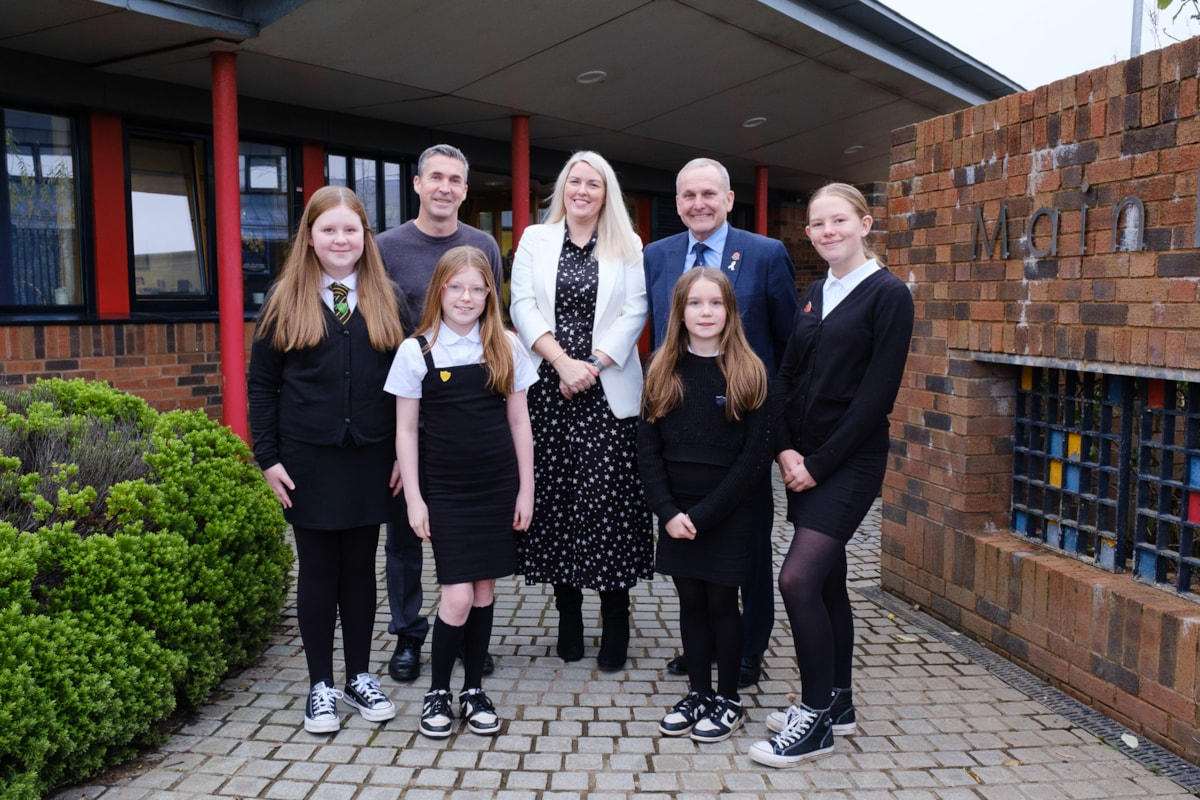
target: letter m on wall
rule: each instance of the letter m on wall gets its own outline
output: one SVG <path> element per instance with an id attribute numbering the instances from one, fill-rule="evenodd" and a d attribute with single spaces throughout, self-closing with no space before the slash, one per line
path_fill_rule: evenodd
<path id="1" fill-rule="evenodd" d="M 994 258 L 995 243 L 999 240 L 1001 247 L 1001 259 L 1009 258 L 1007 223 L 1007 209 L 1006 200 L 1001 200 L 999 212 L 995 227 L 989 236 L 986 223 L 983 214 L 983 205 L 978 203 L 975 207 L 975 216 L 972 228 L 971 243 L 971 260 L 979 260 L 979 246 L 981 242 L 985 245 L 985 256 Z"/>

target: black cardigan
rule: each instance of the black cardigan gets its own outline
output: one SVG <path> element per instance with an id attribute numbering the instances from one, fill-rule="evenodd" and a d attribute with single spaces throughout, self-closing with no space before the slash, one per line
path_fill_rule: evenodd
<path id="1" fill-rule="evenodd" d="M 279 441 L 284 438 L 310 445 L 355 447 L 395 438 L 396 400 L 383 389 L 396 350 L 377 351 L 372 347 L 363 315 L 353 314 L 344 329 L 330 310 L 322 304 L 326 322 L 326 336 L 314 347 L 280 353 L 271 345 L 271 330 L 255 336 L 252 346 L 248 384 L 249 418 L 256 460 L 264 470 L 280 462 Z"/>
<path id="2" fill-rule="evenodd" d="M 888 418 L 898 392 L 910 346 L 915 308 L 907 286 L 884 268 L 867 277 L 822 321 L 823 279 L 814 282 L 805 290 L 773 392 L 775 453 L 792 448 L 804 456 L 806 468 L 815 481 L 820 484 L 856 453 L 888 451 Z"/>

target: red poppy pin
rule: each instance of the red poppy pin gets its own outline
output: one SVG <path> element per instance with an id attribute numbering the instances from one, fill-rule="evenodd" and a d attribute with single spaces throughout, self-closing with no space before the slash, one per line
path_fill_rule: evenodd
<path id="1" fill-rule="evenodd" d="M 730 271 L 734 271 L 738 262 L 740 258 L 740 252 L 734 252 L 731 257 L 731 261 L 727 268 Z"/>
<path id="2" fill-rule="evenodd" d="M 803 310 L 806 314 L 807 313 L 811 312 L 812 305 L 810 300 L 809 302 L 807 302 Z"/>

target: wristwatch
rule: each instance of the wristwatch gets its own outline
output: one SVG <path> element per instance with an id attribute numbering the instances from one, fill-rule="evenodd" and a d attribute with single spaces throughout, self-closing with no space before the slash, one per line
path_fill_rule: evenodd
<path id="1" fill-rule="evenodd" d="M 596 367 L 597 371 L 602 371 L 605 367 L 603 363 L 599 357 L 593 353 L 586 357 L 586 362 Z"/>

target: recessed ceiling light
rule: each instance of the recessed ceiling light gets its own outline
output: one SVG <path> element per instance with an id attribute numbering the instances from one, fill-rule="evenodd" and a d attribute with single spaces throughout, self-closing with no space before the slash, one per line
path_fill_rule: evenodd
<path id="1" fill-rule="evenodd" d="M 578 84 L 585 85 L 595 84 L 603 82 L 607 77 L 607 72 L 603 70 L 591 70 L 580 73 L 575 79 Z"/>
<path id="2" fill-rule="evenodd" d="M 746 119 L 742 124 L 742 127 L 747 128 L 752 128 L 757 127 L 763 124 L 767 121 L 766 117 L 757 116 Z"/>
<path id="3" fill-rule="evenodd" d="M 844 151 L 843 150 L 844 154 L 854 154 L 863 151 L 865 148 L 865 146 L 858 144 L 847 147 Z"/>

